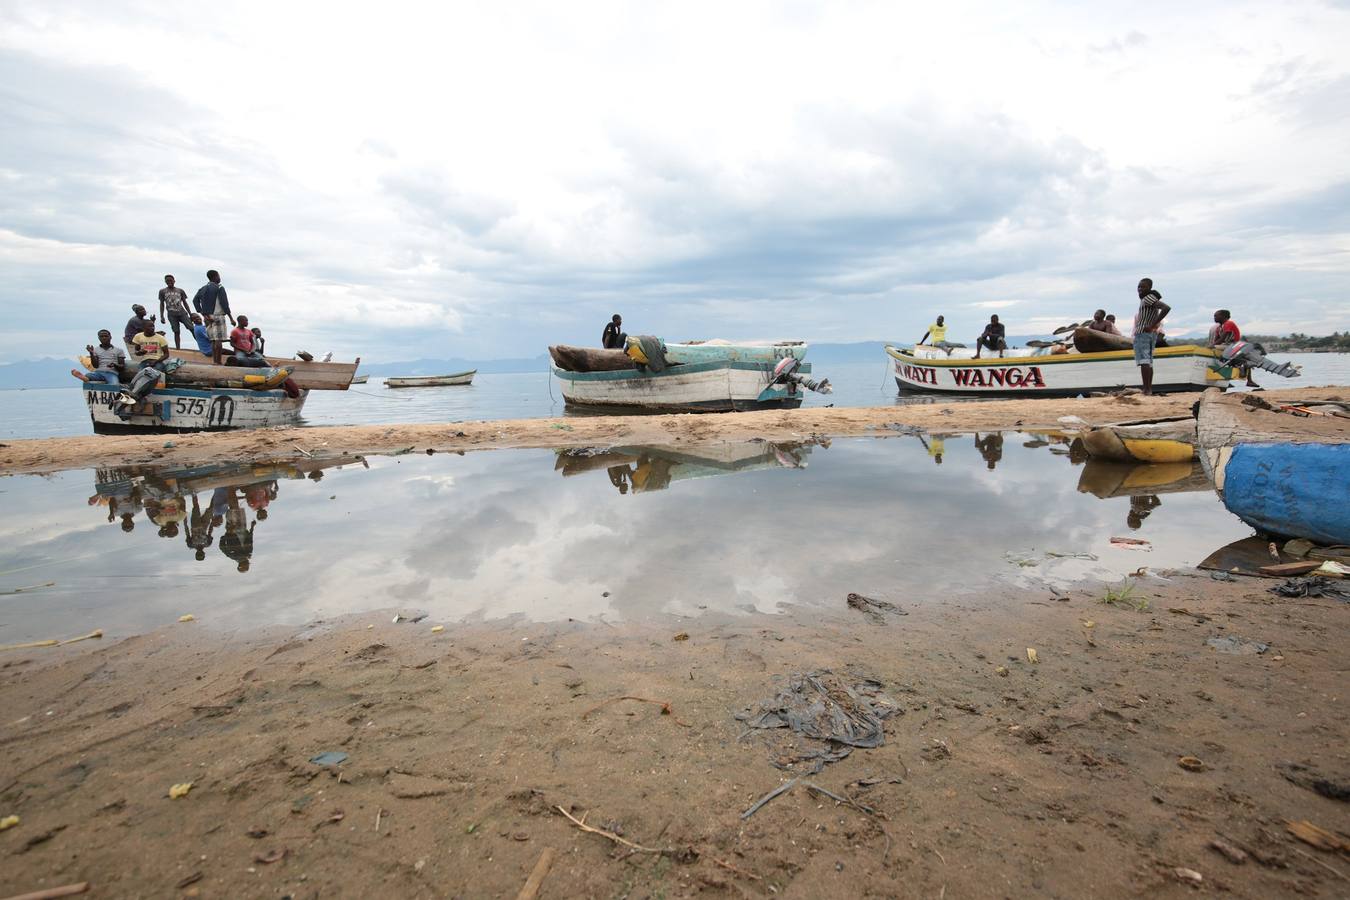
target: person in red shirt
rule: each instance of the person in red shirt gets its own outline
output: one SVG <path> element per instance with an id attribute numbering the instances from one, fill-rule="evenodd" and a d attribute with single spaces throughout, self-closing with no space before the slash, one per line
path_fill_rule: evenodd
<path id="1" fill-rule="evenodd" d="M 1230 311 L 1225 309 L 1216 310 L 1213 318 L 1216 325 L 1213 335 L 1213 346 L 1220 347 L 1242 341 L 1242 334 L 1237 324 L 1232 320 Z M 1246 377 L 1246 385 L 1253 388 L 1260 387 L 1253 379 L 1251 367 L 1244 367 L 1244 373 Z"/>
<path id="2" fill-rule="evenodd" d="M 256 349 L 254 332 L 250 330 L 247 316 L 241 315 L 237 317 L 237 326 L 230 332 L 229 341 L 234 352 L 231 364 L 247 367 L 266 367 L 268 364 L 265 358 Z"/>

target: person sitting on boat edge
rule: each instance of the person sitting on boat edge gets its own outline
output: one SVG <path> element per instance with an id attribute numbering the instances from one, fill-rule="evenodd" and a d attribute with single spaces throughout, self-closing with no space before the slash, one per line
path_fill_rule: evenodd
<path id="1" fill-rule="evenodd" d="M 266 355 L 265 346 L 265 340 L 259 327 L 254 326 L 250 329 L 254 337 L 254 344 L 256 352 L 264 356 Z"/>
<path id="2" fill-rule="evenodd" d="M 934 348 L 945 350 L 948 356 L 956 345 L 947 342 L 947 328 L 944 316 L 938 315 L 934 324 L 930 325 L 924 335 L 915 346 L 922 346 L 931 336 Z"/>
<path id="3" fill-rule="evenodd" d="M 1140 302 L 1133 329 L 1133 346 L 1135 363 L 1140 369 L 1144 395 L 1152 395 L 1153 371 L 1153 353 L 1158 344 L 1158 335 L 1161 323 L 1170 311 L 1170 306 L 1162 301 L 1160 292 L 1154 289 L 1152 279 L 1145 277 L 1138 282 L 1137 291 Z"/>
<path id="4" fill-rule="evenodd" d="M 193 299 L 193 305 L 197 312 L 202 315 L 207 327 L 207 333 L 213 343 L 213 363 L 220 366 L 223 344 L 227 338 L 226 319 L 232 326 L 236 322 L 231 312 L 226 291 L 217 270 L 207 271 L 208 283 L 200 288 Z"/>
<path id="5" fill-rule="evenodd" d="M 142 333 L 147 322 L 154 323 L 154 316 L 146 317 L 146 308 L 140 304 L 132 304 L 133 316 L 129 319 L 124 328 L 124 345 L 128 355 L 134 355 L 134 338 Z"/>
<path id="6" fill-rule="evenodd" d="M 237 326 L 230 332 L 229 340 L 234 354 L 226 364 L 246 367 L 259 368 L 269 366 L 266 360 L 255 348 L 255 338 L 253 332 L 249 328 L 247 316 L 241 315 L 237 318 Z"/>
<path id="7" fill-rule="evenodd" d="M 1215 325 L 1211 330 L 1211 345 L 1215 347 L 1222 347 L 1238 342 L 1242 340 L 1241 330 L 1231 318 L 1231 311 L 1224 309 L 1215 310 L 1213 318 Z M 1250 366 L 1243 366 L 1242 371 L 1246 378 L 1246 386 L 1252 388 L 1260 387 L 1254 380 L 1252 374 L 1254 369 Z"/>
<path id="8" fill-rule="evenodd" d="M 1109 326 L 1109 333 L 1117 335 L 1122 335 L 1116 323 L 1116 316 L 1113 314 L 1108 314 L 1105 319 Z"/>
<path id="9" fill-rule="evenodd" d="M 191 322 L 186 293 L 175 285 L 175 277 L 171 275 L 164 275 L 165 287 L 159 290 L 158 295 L 160 321 L 164 322 L 172 328 L 175 348 L 181 349 L 180 329 L 185 326 L 191 331 Z"/>
<path id="10" fill-rule="evenodd" d="M 616 313 L 605 327 L 602 334 L 602 347 L 606 349 L 624 349 L 626 345 L 627 335 L 622 332 L 622 317 Z"/>
<path id="11" fill-rule="evenodd" d="M 213 343 L 199 314 L 194 313 L 191 317 L 193 335 L 200 353 L 207 358 L 213 357 Z"/>
<path id="12" fill-rule="evenodd" d="M 979 360 L 983 349 L 996 350 L 1001 359 L 1007 347 L 1006 340 L 1006 330 L 1004 325 L 1000 323 L 999 318 L 996 314 L 991 316 L 990 321 L 976 341 L 976 350 L 974 358 Z"/>
<path id="13" fill-rule="evenodd" d="M 124 418 L 130 415 L 130 408 L 156 388 L 163 373 L 167 371 L 168 351 L 168 339 L 161 333 L 156 332 L 152 321 L 146 321 L 141 334 L 136 335 L 133 341 L 133 357 L 139 361 L 139 369 L 123 394 L 119 395 L 115 412 Z"/>
<path id="14" fill-rule="evenodd" d="M 105 328 L 98 332 L 99 345 L 89 345 L 85 348 L 90 360 L 91 371 L 81 372 L 75 368 L 71 370 L 71 375 L 84 382 L 97 382 L 116 386 L 120 384 L 120 374 L 122 366 L 126 364 L 126 355 L 122 349 L 113 345 L 111 332 Z"/>

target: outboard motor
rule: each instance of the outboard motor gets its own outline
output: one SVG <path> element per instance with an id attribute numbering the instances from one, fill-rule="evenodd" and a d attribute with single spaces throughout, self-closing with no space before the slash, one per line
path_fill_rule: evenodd
<path id="1" fill-rule="evenodd" d="M 828 379 L 814 380 L 797 373 L 801 363 L 796 357 L 788 356 L 778 362 L 774 367 L 772 384 L 777 383 L 787 384 L 790 392 L 794 392 L 798 386 L 824 394 L 832 394 L 832 388 Z"/>
<path id="2" fill-rule="evenodd" d="M 1301 366 L 1287 362 L 1277 365 L 1266 357 L 1264 347 L 1258 343 L 1239 340 L 1223 348 L 1220 352 L 1222 361 L 1227 364 L 1260 368 L 1284 377 L 1298 377 L 1301 373 Z"/>

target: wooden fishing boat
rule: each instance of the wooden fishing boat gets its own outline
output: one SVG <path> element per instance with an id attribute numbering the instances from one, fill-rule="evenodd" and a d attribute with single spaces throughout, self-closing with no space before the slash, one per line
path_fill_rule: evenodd
<path id="1" fill-rule="evenodd" d="M 1077 487 L 1079 493 L 1089 493 L 1102 499 L 1117 497 L 1210 491 L 1211 485 L 1202 467 L 1195 460 L 1163 463 L 1124 463 L 1090 458 L 1083 467 Z"/>
<path id="2" fill-rule="evenodd" d="M 95 433 L 154 433 L 245 429 L 299 424 L 307 392 L 301 391 L 299 397 L 291 398 L 282 390 L 235 388 L 200 388 L 168 386 L 152 391 L 124 419 L 114 411 L 114 404 L 124 388 L 100 383 L 84 383 L 83 392 Z"/>
<path id="3" fill-rule="evenodd" d="M 808 442 L 725 442 L 676 448 L 655 446 L 599 448 L 559 451 L 554 466 L 565 478 L 603 469 L 620 493 L 641 493 L 665 489 L 675 482 L 756 470 L 782 468 L 804 468 L 814 443 Z"/>
<path id="4" fill-rule="evenodd" d="M 636 362 L 621 349 L 599 349 L 579 347 L 567 345 L 551 345 L 548 349 L 554 365 L 563 370 L 575 372 L 590 372 L 632 370 L 636 369 Z"/>
<path id="5" fill-rule="evenodd" d="M 468 370 L 470 371 L 446 375 L 430 376 L 391 377 L 384 380 L 387 388 L 398 388 L 470 385 L 477 370 Z"/>
<path id="6" fill-rule="evenodd" d="M 664 342 L 666 363 L 672 365 L 726 361 L 776 364 L 780 360 L 789 356 L 803 361 L 810 346 L 804 341 L 754 342 L 735 343 L 722 340 L 684 342 Z M 591 372 L 633 370 L 637 363 L 623 349 L 598 349 L 553 344 L 548 350 L 556 367 L 573 372 Z M 633 343 L 638 339 L 630 337 L 628 342 Z"/>
<path id="7" fill-rule="evenodd" d="M 1125 463 L 1163 463 L 1188 462 L 1196 455 L 1195 442 L 1195 420 L 1192 415 L 1140 421 L 1131 421 L 1092 427 L 1079 435 L 1086 450 L 1093 458 Z"/>
<path id="8" fill-rule="evenodd" d="M 1140 384 L 1140 376 L 1131 350 L 1084 353 L 1034 353 L 1018 348 L 1009 349 L 1003 358 L 987 355 L 974 360 L 972 350 L 953 349 L 950 355 L 939 349 L 923 346 L 905 349 L 887 345 L 884 352 L 893 360 L 895 380 L 902 391 L 988 396 L 1071 396 L 1096 391 L 1110 391 Z M 1210 387 L 1226 388 L 1235 371 L 1221 363 L 1212 348 L 1186 345 L 1157 349 L 1154 354 L 1154 392 L 1197 391 Z"/>
<path id="9" fill-rule="evenodd" d="M 659 372 L 644 370 L 573 372 L 554 366 L 551 372 L 559 380 L 566 405 L 573 407 L 650 412 L 719 412 L 800 407 L 804 392 L 800 385 L 775 378 L 773 363 L 721 360 L 701 363 L 672 365 Z M 810 364 L 801 363 L 795 372 L 804 375 L 810 373 Z"/>
<path id="10" fill-rule="evenodd" d="M 352 363 L 309 361 L 266 356 L 268 363 L 275 367 L 285 366 L 291 368 L 293 381 L 301 390 L 346 390 L 352 382 L 360 361 L 359 357 Z M 212 365 L 208 357 L 204 357 L 198 350 L 170 349 L 170 355 L 195 365 Z M 233 370 L 237 367 L 218 367 Z"/>
<path id="11" fill-rule="evenodd" d="M 1228 510 L 1262 532 L 1274 535 L 1305 538 L 1327 544 L 1350 544 L 1350 427 L 1350 405 L 1340 397 L 1308 398 L 1297 403 L 1283 401 L 1276 407 L 1255 394 L 1226 396 L 1208 393 L 1201 398 L 1197 418 L 1197 437 L 1201 460 Z"/>

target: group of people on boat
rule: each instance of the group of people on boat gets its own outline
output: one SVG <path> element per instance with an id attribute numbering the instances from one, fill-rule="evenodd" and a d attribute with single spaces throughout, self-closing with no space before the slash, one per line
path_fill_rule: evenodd
<path id="1" fill-rule="evenodd" d="M 132 315 L 124 327 L 122 347 L 114 346 L 112 333 L 106 329 L 98 331 L 98 345 L 85 345 L 90 367 L 85 372 L 73 368 L 71 374 L 79 380 L 121 386 L 123 369 L 131 359 L 137 368 L 116 408 L 124 410 L 133 406 L 151 392 L 171 367 L 168 338 L 160 323 L 167 322 L 173 333 L 174 350 L 182 350 L 182 329 L 187 329 L 201 354 L 217 365 L 265 368 L 271 365 L 264 355 L 265 342 L 260 327 L 250 326 L 248 316 L 233 314 L 218 270 L 209 270 L 205 284 L 196 292 L 189 307 L 186 293 L 178 287 L 172 273 L 164 276 L 165 287 L 158 291 L 159 315 L 148 315 L 146 307 L 140 303 L 132 304 Z M 223 348 L 227 342 L 231 348 L 227 357 Z"/>

